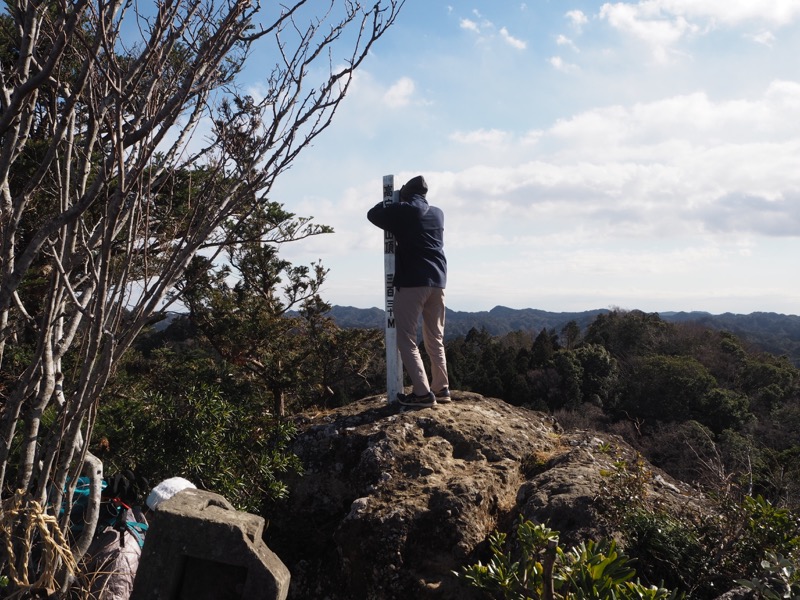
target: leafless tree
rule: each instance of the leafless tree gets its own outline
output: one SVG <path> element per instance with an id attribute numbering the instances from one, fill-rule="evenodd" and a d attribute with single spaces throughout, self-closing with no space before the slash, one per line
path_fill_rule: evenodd
<path id="1" fill-rule="evenodd" d="M 358 68 L 372 47 L 394 22 L 405 0 L 376 0 L 368 7 L 356 0 L 259 4 L 235 0 L 165 0 L 141 4 L 119 0 L 11 0 L 0 17 L 0 269 L 0 364 L 5 372 L 0 395 L 0 491 L 21 490 L 56 517 L 63 500 L 69 504 L 77 476 L 86 472 L 95 482 L 83 535 L 72 546 L 78 558 L 87 548 L 97 522 L 102 465 L 88 450 L 100 394 L 123 353 L 174 291 L 175 283 L 197 251 L 222 247 L 238 222 L 266 202 L 274 182 L 331 122 Z M 245 95 L 239 87 L 240 73 L 253 51 L 273 59 L 263 64 L 260 94 Z M 298 239 L 320 231 L 303 219 L 299 226 L 280 233 L 278 241 Z M 34 350 L 23 359 L 10 357 L 23 336 Z M 61 518 L 62 530 L 70 519 L 68 509 Z"/>

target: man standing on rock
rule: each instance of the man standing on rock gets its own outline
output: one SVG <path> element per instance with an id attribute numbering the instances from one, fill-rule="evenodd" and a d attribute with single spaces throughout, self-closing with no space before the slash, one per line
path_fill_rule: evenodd
<path id="1" fill-rule="evenodd" d="M 393 234 L 396 239 L 394 288 L 394 311 L 397 330 L 397 342 L 402 362 L 413 386 L 412 394 L 397 393 L 399 402 L 405 406 L 428 407 L 451 401 L 444 345 L 446 265 L 443 243 L 444 217 L 442 210 L 428 204 L 426 197 L 428 186 L 423 176 L 419 175 L 411 179 L 400 189 L 400 203 L 385 205 L 381 202 L 368 211 L 367 218 L 375 225 Z M 417 343 L 417 330 L 420 314 L 423 321 L 423 339 L 431 364 L 432 386 L 428 381 Z"/>

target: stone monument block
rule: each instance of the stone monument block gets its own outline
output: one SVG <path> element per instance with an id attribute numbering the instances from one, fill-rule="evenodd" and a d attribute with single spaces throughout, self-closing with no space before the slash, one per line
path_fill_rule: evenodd
<path id="1" fill-rule="evenodd" d="M 262 538 L 265 522 L 263 518 L 253 514 L 237 511 L 225 498 L 215 493 L 188 488 L 161 504 L 148 518 L 150 524 L 130 600 L 285 600 L 288 593 L 290 577 L 288 569 L 267 546 Z"/>

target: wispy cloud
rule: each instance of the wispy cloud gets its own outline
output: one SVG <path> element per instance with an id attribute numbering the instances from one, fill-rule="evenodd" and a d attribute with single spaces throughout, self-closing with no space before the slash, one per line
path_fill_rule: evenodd
<path id="1" fill-rule="evenodd" d="M 538 218 L 552 219 L 556 213 L 573 225 L 624 237 L 639 237 L 714 233 L 783 236 L 800 232 L 800 174 L 791 166 L 800 162 L 800 124 L 784 128 L 800 105 L 800 83 L 774 82 L 756 99 L 715 102 L 704 94 L 677 96 L 655 102 L 590 110 L 558 122 L 539 135 L 550 152 L 540 157 L 536 146 L 521 147 L 515 137 L 492 131 L 494 141 L 513 143 L 520 163 L 506 167 L 487 168 L 470 182 L 476 197 L 498 194 L 497 182 L 503 182 L 502 197 L 518 210 L 535 204 Z"/>
<path id="2" fill-rule="evenodd" d="M 566 13 L 565 16 L 568 20 L 574 29 L 580 32 L 584 25 L 588 24 L 589 20 L 587 16 L 582 11 L 578 10 L 571 10 Z"/>
<path id="3" fill-rule="evenodd" d="M 762 0 L 732 0 L 728 2 L 720 2 L 713 0 L 640 0 L 635 6 L 640 10 L 646 12 L 658 12 L 665 15 L 682 16 L 688 19 L 707 21 L 732 25 L 747 23 L 768 23 L 778 26 L 788 25 L 800 19 L 800 4 L 792 0 L 774 0 L 766 2 Z"/>
<path id="4" fill-rule="evenodd" d="M 470 19 L 463 18 L 460 22 L 460 27 L 465 30 L 472 31 L 476 33 L 480 33 L 480 29 L 478 23 Z"/>
<path id="5" fill-rule="evenodd" d="M 746 37 L 757 43 L 768 47 L 772 47 L 776 41 L 776 36 L 770 31 L 762 31 L 755 34 L 748 34 Z"/>
<path id="6" fill-rule="evenodd" d="M 644 18 L 652 18 L 656 17 L 671 18 L 681 17 L 692 20 L 731 24 L 737 24 L 749 22 L 770 23 L 780 27 L 800 20 L 800 4 L 792 0 L 775 0 L 768 2 L 761 0 L 733 0 L 724 3 L 714 0 L 640 0 L 636 2 L 620 2 L 604 4 L 601 10 L 630 10 Z"/>
<path id="7" fill-rule="evenodd" d="M 759 0 L 738 0 L 724 3 L 713 0 L 641 0 L 635 3 L 629 2 L 606 3 L 600 8 L 599 17 L 606 20 L 613 28 L 639 39 L 651 47 L 654 57 L 660 62 L 665 62 L 675 55 L 675 46 L 684 38 L 694 35 L 702 35 L 723 27 L 747 27 L 769 25 L 777 27 L 787 26 L 800 20 L 800 3 L 793 0 L 778 0 L 770 2 Z M 776 39 L 771 31 L 762 29 L 745 35 L 757 43 L 771 46 Z"/>
<path id="8" fill-rule="evenodd" d="M 409 105 L 414 94 L 415 90 L 415 85 L 413 80 L 407 77 L 402 77 L 387 90 L 383 97 L 385 105 L 391 108 L 401 108 Z"/>
<path id="9" fill-rule="evenodd" d="M 527 48 L 527 42 L 511 34 L 507 27 L 500 27 L 498 30 L 494 23 L 483 18 L 477 10 L 473 10 L 473 15 L 479 20 L 475 20 L 468 18 L 462 18 L 459 23 L 460 28 L 474 33 L 482 37 L 488 38 L 499 34 L 500 38 L 507 44 L 512 47 L 519 50 L 523 50 Z"/>
<path id="10" fill-rule="evenodd" d="M 579 53 L 580 51 L 576 45 L 571 39 L 561 34 L 556 37 L 556 44 L 560 46 L 564 46 L 568 47 L 574 51 L 574 52 Z"/>
<path id="11" fill-rule="evenodd" d="M 511 46 L 517 49 L 522 50 L 526 49 L 527 43 L 524 41 L 513 36 L 508 32 L 507 28 L 504 27 L 500 29 L 500 34 L 503 40 Z"/>
<path id="12" fill-rule="evenodd" d="M 686 19 L 683 15 L 677 15 L 663 12 L 657 4 L 631 4 L 618 3 L 603 5 L 599 14 L 601 18 L 607 20 L 612 27 L 636 38 L 650 46 L 654 57 L 659 62 L 666 62 L 674 55 L 673 46 L 680 40 L 688 35 L 698 33 L 701 28 Z"/>
<path id="13" fill-rule="evenodd" d="M 562 57 L 558 56 L 551 56 L 548 60 L 551 66 L 557 70 L 566 73 L 576 73 L 581 69 L 575 64 L 566 62 Z"/>
<path id="14" fill-rule="evenodd" d="M 485 146 L 497 146 L 509 142 L 511 137 L 511 133 L 497 129 L 486 130 L 482 129 L 466 132 L 455 132 L 449 137 L 454 141 L 461 144 L 475 144 Z"/>

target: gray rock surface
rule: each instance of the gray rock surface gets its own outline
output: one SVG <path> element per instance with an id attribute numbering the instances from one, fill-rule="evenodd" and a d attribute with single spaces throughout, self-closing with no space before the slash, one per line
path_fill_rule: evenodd
<path id="1" fill-rule="evenodd" d="M 268 516 L 267 542 L 292 572 L 289 598 L 315 598 L 331 600 L 469 598 L 480 597 L 452 573 L 485 556 L 487 537 L 495 528 L 510 532 L 519 516 L 545 523 L 561 533 L 562 545 L 613 534 L 601 529 L 597 498 L 606 472 L 620 452 L 633 458 L 635 452 L 617 437 L 585 432 L 565 434 L 551 417 L 471 393 L 453 392 L 454 402 L 427 409 L 407 409 L 375 396 L 329 412 L 303 415 L 297 421 L 300 431 L 294 449 L 305 465 L 306 473 L 293 482 L 288 503 Z M 648 493 L 658 495 L 663 505 L 679 507 L 702 504 L 703 499 L 685 485 L 655 470 Z"/>

